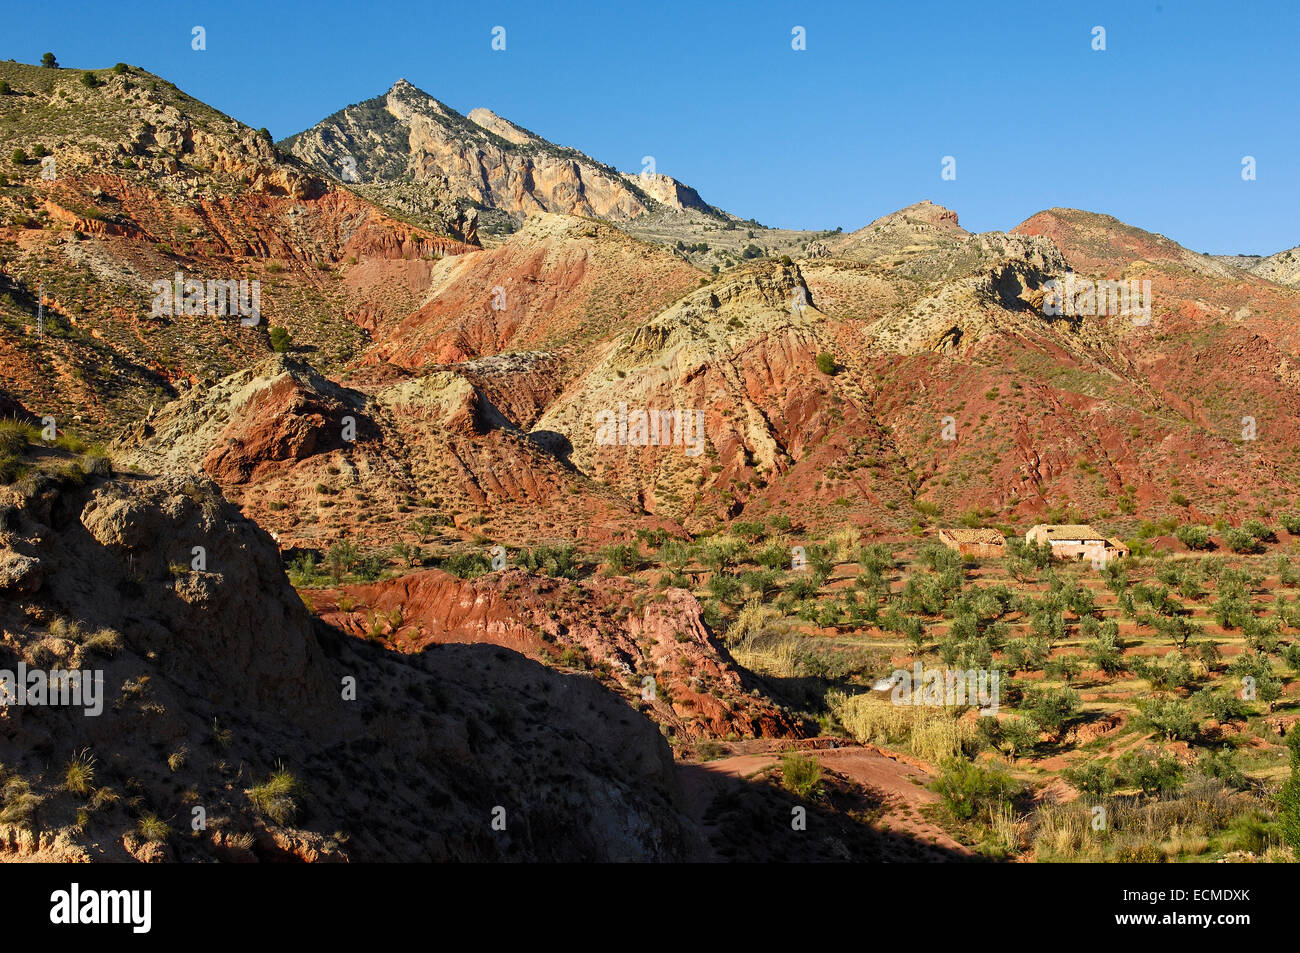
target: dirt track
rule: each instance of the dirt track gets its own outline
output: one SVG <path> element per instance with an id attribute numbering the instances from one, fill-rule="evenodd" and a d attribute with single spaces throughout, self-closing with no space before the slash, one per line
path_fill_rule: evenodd
<path id="1" fill-rule="evenodd" d="M 922 763 L 885 752 L 873 746 L 811 747 L 799 746 L 803 752 L 816 758 L 824 770 L 836 773 L 876 793 L 884 803 L 884 812 L 877 826 L 912 839 L 920 847 L 922 856 L 898 856 L 899 860 L 939 860 L 952 859 L 944 853 L 972 856 L 972 852 L 922 815 L 921 808 L 937 803 L 940 798 L 926 787 L 933 776 Z M 779 763 L 783 752 L 775 742 L 755 741 L 732 745 L 743 753 L 693 766 L 703 770 L 679 771 L 691 816 L 708 830 L 704 817 L 711 802 L 728 784 L 740 784 Z"/>

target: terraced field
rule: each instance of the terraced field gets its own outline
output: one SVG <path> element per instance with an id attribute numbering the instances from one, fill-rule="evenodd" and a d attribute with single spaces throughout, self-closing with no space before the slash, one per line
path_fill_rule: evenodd
<path id="1" fill-rule="evenodd" d="M 704 616 L 741 666 L 762 677 L 775 700 L 818 721 L 822 732 L 920 758 L 938 774 L 976 770 L 1017 792 L 986 816 L 936 809 L 965 841 L 1000 856 L 1060 855 L 1051 842 L 1064 805 L 1073 804 L 1066 828 L 1087 827 L 1099 805 L 1111 812 L 1172 812 L 1186 793 L 1225 799 L 1222 817 L 1212 810 L 1158 832 L 1075 843 L 1065 856 L 1118 859 L 1202 859 L 1253 846 L 1262 854 L 1277 842 L 1265 793 L 1288 775 L 1286 735 L 1300 716 L 1300 548 L 1283 530 L 1275 530 L 1258 553 L 1193 552 L 1173 539 L 1135 540 L 1137 550 L 1151 553 L 1094 570 L 1088 563 L 1036 562 L 1033 552 L 980 562 L 961 558 L 933 541 L 901 540 L 858 547 L 850 534 L 803 547 L 806 569 L 782 568 L 776 559 L 798 544 L 753 523 L 748 536 L 703 541 L 685 562 L 668 546 L 704 607 Z M 924 671 L 980 671 L 998 674 L 996 711 L 911 696 L 888 682 L 919 663 Z"/>

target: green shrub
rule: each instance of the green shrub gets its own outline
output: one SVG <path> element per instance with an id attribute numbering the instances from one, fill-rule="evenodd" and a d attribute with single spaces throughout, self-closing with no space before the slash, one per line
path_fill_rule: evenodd
<path id="1" fill-rule="evenodd" d="M 1262 542 L 1269 541 L 1275 541 L 1276 537 L 1275 531 L 1270 527 L 1258 520 L 1249 520 L 1242 524 L 1242 529 L 1256 539 Z"/>
<path id="2" fill-rule="evenodd" d="M 1139 702 L 1140 716 L 1137 720 L 1141 726 L 1160 733 L 1166 741 L 1191 740 L 1197 732 L 1197 723 L 1187 703 L 1177 699 L 1154 699 L 1146 702 Z"/>
<path id="3" fill-rule="evenodd" d="M 1300 731 L 1292 730 L 1287 739 L 1291 772 L 1289 778 L 1283 785 L 1277 796 L 1277 811 L 1279 824 L 1283 840 L 1289 845 L 1298 857 L 1300 857 Z"/>
<path id="4" fill-rule="evenodd" d="M 1144 749 L 1140 751 L 1130 751 L 1120 759 L 1120 766 L 1127 783 L 1138 787 L 1147 795 L 1176 793 L 1181 787 L 1184 779 L 1184 770 L 1180 761 L 1173 754 Z"/>
<path id="5" fill-rule="evenodd" d="M 601 557 L 606 567 L 607 574 L 616 575 L 624 575 L 642 569 L 643 561 L 637 547 L 625 544 L 614 544 L 601 549 Z"/>
<path id="6" fill-rule="evenodd" d="M 1117 624 L 1112 620 L 1108 620 L 1102 626 L 1093 644 L 1089 647 L 1088 656 L 1091 662 L 1108 675 L 1116 674 L 1124 669 L 1123 649 L 1119 641 Z"/>
<path id="7" fill-rule="evenodd" d="M 1238 554 L 1255 554 L 1263 551 L 1263 546 L 1260 539 L 1244 528 L 1229 528 L 1224 535 L 1224 542 L 1231 551 Z"/>
<path id="8" fill-rule="evenodd" d="M 707 587 L 711 595 L 720 602 L 736 604 L 743 598 L 742 585 L 738 579 L 730 575 L 718 574 L 711 578 Z"/>
<path id="9" fill-rule="evenodd" d="M 979 718 L 979 724 L 983 727 L 987 723 L 987 730 L 990 743 L 1013 759 L 1035 748 L 1039 741 L 1041 729 L 1031 716 L 1014 716 L 1005 719 Z"/>
<path id="10" fill-rule="evenodd" d="M 816 364 L 820 372 L 827 375 L 833 375 L 836 369 L 836 364 L 833 356 L 828 352 L 820 352 L 816 358 Z"/>
<path id="11" fill-rule="evenodd" d="M 294 775 L 279 767 L 270 777 L 267 782 L 246 791 L 255 811 L 276 823 L 282 825 L 294 819 L 298 812 L 302 789 Z"/>
<path id="12" fill-rule="evenodd" d="M 172 832 L 168 824 L 152 812 L 139 819 L 137 826 L 137 831 L 140 837 L 151 842 L 164 842 L 171 836 Z"/>
<path id="13" fill-rule="evenodd" d="M 375 581 L 381 576 L 386 564 L 382 556 L 373 553 L 365 556 L 358 560 L 355 571 L 356 575 L 364 581 Z"/>
<path id="14" fill-rule="evenodd" d="M 1050 734 L 1059 734 L 1066 723 L 1078 714 L 1079 696 L 1073 689 L 1064 688 L 1060 689 L 1045 689 L 1032 693 L 1026 700 L 1026 710 L 1043 729 Z"/>
<path id="15" fill-rule="evenodd" d="M 1207 550 L 1210 545 L 1210 531 L 1209 527 L 1197 525 L 1185 524 L 1178 527 L 1175 531 L 1175 537 L 1192 550 Z"/>
<path id="16" fill-rule="evenodd" d="M 443 559 L 439 567 L 447 572 L 460 578 L 472 578 L 483 574 L 491 570 L 491 563 L 485 554 L 480 551 L 456 553 Z"/>
<path id="17" fill-rule="evenodd" d="M 1021 790 L 1020 784 L 1000 769 L 981 767 L 965 760 L 953 759 L 946 763 L 939 778 L 933 783 L 932 788 L 939 795 L 949 812 L 959 820 L 969 820 L 988 811 L 997 811 L 1010 806 Z"/>
<path id="18" fill-rule="evenodd" d="M 1247 706 L 1234 693 L 1215 690 L 1207 686 L 1192 695 L 1190 700 L 1193 706 L 1207 717 L 1221 723 L 1244 717 L 1248 714 Z"/>
<path id="19" fill-rule="evenodd" d="M 541 545 L 532 550 L 520 550 L 516 555 L 517 564 L 524 569 L 558 578 L 576 579 L 579 575 L 579 568 L 577 549 L 571 545 L 554 547 Z"/>
<path id="20" fill-rule="evenodd" d="M 783 786 L 798 797 L 804 799 L 816 796 L 819 791 L 823 772 L 820 763 L 813 757 L 795 752 L 789 752 L 784 755 L 781 762 L 781 778 Z"/>
<path id="21" fill-rule="evenodd" d="M 1237 765 L 1231 750 L 1205 751 L 1197 763 L 1197 770 L 1208 777 L 1212 777 L 1237 790 L 1249 790 L 1253 784 L 1252 779 L 1245 775 Z"/>
<path id="22" fill-rule="evenodd" d="M 1106 797 L 1113 791 L 1115 786 L 1115 779 L 1107 763 L 1103 761 L 1093 761 L 1075 768 L 1068 768 L 1063 771 L 1063 777 L 1083 793 L 1095 797 Z"/>

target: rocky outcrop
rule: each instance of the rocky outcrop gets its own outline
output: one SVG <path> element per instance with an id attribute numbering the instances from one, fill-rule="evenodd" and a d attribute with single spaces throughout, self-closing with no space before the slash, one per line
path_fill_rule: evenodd
<path id="1" fill-rule="evenodd" d="M 1300 286 L 1300 246 L 1284 250 L 1269 256 L 1235 256 L 1234 265 L 1262 278 L 1291 287 Z"/>
<path id="2" fill-rule="evenodd" d="M 493 429 L 514 427 L 468 379 L 457 373 L 443 371 L 406 381 L 385 390 L 378 396 L 381 401 L 408 414 L 424 415 L 451 434 L 470 437 L 483 434 Z"/>
<path id="3" fill-rule="evenodd" d="M 0 127 L 6 153 L 38 146 L 49 155 L 5 172 L 16 187 L 0 193 L 0 223 L 24 221 L 26 240 L 6 253 L 0 308 L 7 323 L 43 337 L 41 349 L 16 346 L 22 335 L 0 343 L 0 388 L 25 405 L 76 423 L 81 434 L 101 439 L 172 396 L 179 384 L 223 376 L 261 360 L 270 352 L 265 328 L 275 324 L 293 333 L 295 346 L 327 365 L 339 365 L 363 344 L 366 318 L 393 309 L 406 314 L 422 300 L 433 264 L 477 249 L 465 242 L 394 217 L 361 196 L 275 148 L 266 131 L 250 129 L 142 70 L 101 71 L 94 87 L 80 81 L 81 71 L 55 71 L 9 63 L 5 80 L 24 93 L 0 98 Z M 207 309 L 154 309 L 155 281 L 174 281 L 178 272 L 188 281 L 256 280 L 261 288 L 259 325 L 249 328 Z M 56 293 L 48 272 L 53 267 L 63 275 Z M 49 380 L 62 381 L 54 394 Z"/>
<path id="4" fill-rule="evenodd" d="M 210 481 L 175 478 L 96 481 L 81 489 L 46 482 L 31 495 L 14 497 L 0 559 L 10 565 L 15 545 L 54 571 L 32 589 L 0 599 L 0 669 L 66 667 L 102 673 L 102 712 L 88 716 L 82 706 L 0 706 L 0 756 L 8 806 L 0 831 L 0 859 L 242 861 L 689 860 L 699 855 L 700 837 L 679 809 L 680 795 L 666 741 L 643 715 L 590 679 L 557 674 L 506 649 L 480 645 L 433 645 L 418 654 L 393 653 L 344 635 L 313 619 L 286 581 L 269 537 L 222 500 Z M 64 785 L 62 766 L 69 751 L 88 770 L 86 787 Z M 277 772 L 279 788 L 262 787 Z"/>
<path id="5" fill-rule="evenodd" d="M 486 506 L 502 518 L 501 535 L 508 540 L 536 539 L 543 530 L 548 540 L 588 538 L 601 543 L 664 524 L 610 491 L 590 484 L 564 460 L 568 448 L 525 433 L 493 401 L 532 420 L 554 389 L 553 361 L 541 356 L 505 356 L 413 376 L 388 368 L 374 368 L 375 379 L 343 388 L 299 359 L 278 355 L 251 369 L 186 389 L 179 398 L 126 429 L 111 447 L 120 463 L 151 473 L 206 474 L 219 482 L 226 494 L 289 548 L 304 547 L 323 552 L 344 536 L 385 552 L 394 541 L 419 542 L 425 533 L 412 527 L 411 504 L 418 500 L 449 526 L 457 515 Z M 561 510 L 554 509 L 558 499 L 569 500 Z M 513 378 L 517 369 L 525 379 L 520 385 Z"/>
<path id="6" fill-rule="evenodd" d="M 649 601 L 618 581 L 573 582 L 539 577 L 515 570 L 462 580 L 435 569 L 384 582 L 308 594 L 324 620 L 362 637 L 373 636 L 378 623 L 385 642 L 403 651 L 417 652 L 432 644 L 462 642 L 499 644 L 544 662 L 594 669 L 601 681 L 640 707 L 675 736 L 685 740 L 725 737 L 797 737 L 807 732 L 804 724 L 755 692 L 752 677 L 743 674 L 704 626 L 699 603 L 685 590 L 669 590 Z"/>
<path id="7" fill-rule="evenodd" d="M 645 172 L 636 175 L 624 174 L 625 179 L 632 182 L 639 188 L 664 206 L 679 211 L 691 210 L 709 215 L 720 216 L 719 210 L 707 204 L 700 196 L 696 190 L 673 178 L 662 174 Z"/>
<path id="8" fill-rule="evenodd" d="M 128 429 L 117 441 L 126 458 L 152 472 L 204 472 L 226 486 L 253 481 L 280 465 L 295 463 L 313 455 L 343 447 L 347 441 L 372 437 L 375 430 L 365 412 L 365 398 L 328 381 L 303 362 L 277 355 L 256 366 L 208 386 L 194 386 L 175 402 Z"/>
<path id="9" fill-rule="evenodd" d="M 748 498 L 747 484 L 776 477 L 787 469 L 789 456 L 825 434 L 815 420 L 824 397 L 823 380 L 809 375 L 819 353 L 829 347 L 829 328 L 797 266 L 766 263 L 724 276 L 686 295 L 650 319 L 618 336 L 590 365 L 578 384 L 567 389 L 537 422 L 535 430 L 563 433 L 573 448 L 570 458 L 577 468 L 615 486 L 656 513 L 679 520 L 727 514 L 727 509 Z M 686 416 L 666 440 L 610 441 L 602 438 L 602 414 L 617 414 L 620 408 L 682 413 Z"/>

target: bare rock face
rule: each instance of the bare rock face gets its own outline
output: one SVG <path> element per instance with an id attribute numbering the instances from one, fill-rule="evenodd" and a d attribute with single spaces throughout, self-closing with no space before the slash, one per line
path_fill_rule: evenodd
<path id="1" fill-rule="evenodd" d="M 43 580 L 44 572 L 39 559 L 9 550 L 0 551 L 0 591 L 12 591 L 21 594 L 30 595 L 39 589 Z"/>
<path id="2" fill-rule="evenodd" d="M 694 190 L 664 175 L 625 175 L 573 149 L 559 147 L 485 109 L 475 109 L 466 117 L 401 79 L 383 96 L 343 110 L 284 143 L 297 157 L 320 170 L 368 188 L 405 196 L 408 184 L 418 187 L 431 202 L 423 210 L 446 218 L 470 203 L 518 218 L 531 214 L 553 212 L 616 220 L 629 220 L 661 206 L 676 210 L 693 209 L 712 215 L 718 214 Z"/>
<path id="3" fill-rule="evenodd" d="M 31 220 L 23 241 L 8 250 L 0 286 L 0 310 L 11 327 L 44 325 L 44 351 L 6 348 L 0 364 L 0 392 L 0 417 L 23 416 L 16 404 L 75 423 L 80 436 L 102 441 L 192 380 L 224 376 L 268 356 L 267 323 L 290 330 L 295 345 L 324 367 L 337 366 L 364 343 L 366 317 L 421 299 L 433 263 L 477 249 L 442 232 L 397 219 L 353 191 L 275 148 L 266 130 L 253 130 L 140 69 L 104 73 L 94 88 L 80 82 L 80 71 L 55 71 L 6 63 L 6 81 L 23 94 L 0 98 L 0 126 L 6 154 L 41 141 L 58 173 L 46 181 L 39 165 L 5 170 L 24 179 L 23 197 L 15 189 L 0 196 L 0 221 Z M 205 308 L 153 313 L 153 282 L 173 279 L 177 271 L 198 282 L 243 279 L 262 283 L 261 326 L 247 327 Z M 59 292 L 43 277 L 52 266 L 68 276 Z M 475 230 L 473 209 L 463 209 L 456 219 L 467 233 Z M 94 341 L 95 359 L 76 341 Z M 55 400 L 49 380 L 62 380 Z"/>
<path id="4" fill-rule="evenodd" d="M 226 494 L 288 549 L 301 547 L 325 550 L 346 535 L 367 546 L 389 546 L 396 536 L 421 542 L 408 514 L 412 499 L 431 500 L 440 512 L 487 506 L 521 521 L 520 534 L 533 537 L 545 526 L 551 539 L 589 537 L 601 542 L 661 523 L 608 492 L 595 491 L 563 461 L 565 446 L 550 447 L 517 425 L 500 407 L 530 423 L 555 389 L 554 361 L 544 354 L 499 356 L 410 376 L 391 367 L 374 369 L 374 380 L 358 380 L 359 389 L 329 381 L 301 360 L 278 355 L 218 381 L 198 384 L 126 430 L 112 447 L 119 462 L 152 473 L 204 474 L 216 480 Z M 557 499 L 571 500 L 561 513 L 554 508 Z"/>
<path id="5" fill-rule="evenodd" d="M 269 537 L 222 499 L 212 482 L 184 477 L 132 478 L 72 486 L 46 480 L 10 496 L 3 563 L 10 566 L 16 546 L 54 571 L 0 601 L 0 670 L 68 668 L 102 676 L 99 712 L 80 705 L 0 706 L 0 765 L 11 809 L 0 827 L 0 859 L 241 861 L 414 860 L 687 860 L 699 855 L 701 839 L 677 806 L 681 798 L 666 741 L 643 715 L 590 679 L 562 676 L 501 647 L 433 645 L 418 655 L 391 652 L 346 636 L 314 619 L 288 584 Z M 67 790 L 61 770 L 69 751 L 91 767 L 94 796 Z M 147 814 L 187 828 L 202 807 L 208 832 L 193 839 L 137 824 Z M 275 772 L 284 772 L 278 794 L 261 787 Z M 504 829 L 493 829 L 494 811 L 505 820 Z"/>
<path id="6" fill-rule="evenodd" d="M 273 710 L 284 705 L 284 718 L 306 724 L 315 688 L 325 676 L 322 656 L 312 647 L 310 623 L 283 594 L 283 572 L 270 537 L 223 501 L 213 483 L 172 476 L 155 481 L 109 482 L 91 490 L 78 518 L 89 547 L 63 547 L 51 533 L 44 542 L 54 548 L 59 572 L 48 577 L 49 594 L 81 620 L 99 618 L 119 629 L 138 613 L 142 616 L 135 645 L 159 653 L 159 673 L 194 685 L 200 698 L 245 710 Z M 83 585 L 98 563 L 102 585 L 90 587 Z M 265 642 L 246 637 L 255 631 L 265 634 Z M 168 595 L 155 591 L 160 583 Z"/>
<path id="7" fill-rule="evenodd" d="M 911 206 L 885 216 L 871 223 L 868 228 L 889 224 L 904 223 L 915 225 L 922 224 L 944 229 L 960 229 L 957 212 L 951 210 L 927 200 L 924 200 Z"/>
<path id="8" fill-rule="evenodd" d="M 1300 286 L 1300 246 L 1279 252 L 1273 255 L 1245 262 L 1246 269 L 1263 278 L 1292 287 Z"/>
<path id="9" fill-rule="evenodd" d="M 466 116 L 470 121 L 496 135 L 516 145 L 540 144 L 544 142 L 541 138 L 497 115 L 490 110 L 480 107 L 470 111 Z"/>
<path id="10" fill-rule="evenodd" d="M 816 418 L 824 404 L 823 382 L 808 375 L 819 352 L 833 348 L 830 327 L 796 265 L 766 263 L 729 274 L 691 292 L 645 322 L 619 335 L 590 363 L 585 375 L 548 408 L 534 429 L 565 434 L 573 448 L 570 458 L 578 468 L 641 500 L 658 515 L 681 521 L 689 528 L 707 506 L 729 507 L 749 497 L 744 489 L 727 500 L 716 489 L 749 483 L 760 473 L 775 477 L 788 465 L 788 455 L 826 435 Z M 619 407 L 682 412 L 684 423 L 667 443 L 614 445 L 602 439 L 600 413 L 616 413 Z"/>
<path id="11" fill-rule="evenodd" d="M 514 427 L 469 380 L 460 374 L 444 371 L 411 380 L 387 389 L 378 396 L 386 404 L 401 409 L 408 414 L 427 414 L 449 433 L 464 436 L 484 434 L 493 429 Z"/>
<path id="12" fill-rule="evenodd" d="M 323 450 L 341 448 L 349 407 L 341 402 L 324 399 L 315 392 L 301 388 L 289 376 L 284 376 L 250 400 L 240 417 L 227 426 L 203 461 L 203 469 L 222 483 L 244 483 L 255 477 L 261 470 L 283 462 L 296 462 Z"/>
<path id="13" fill-rule="evenodd" d="M 625 174 L 624 178 L 630 181 L 661 204 L 678 211 L 692 210 L 709 214 L 716 214 L 717 210 L 705 202 L 695 189 L 669 176 L 657 173 L 642 173 L 635 175 Z"/>

